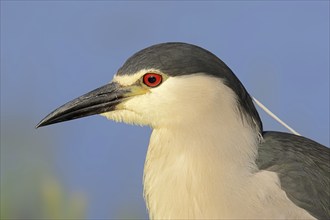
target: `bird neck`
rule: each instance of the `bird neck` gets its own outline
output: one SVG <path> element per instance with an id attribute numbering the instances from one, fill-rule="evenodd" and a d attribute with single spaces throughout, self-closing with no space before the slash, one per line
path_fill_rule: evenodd
<path id="1" fill-rule="evenodd" d="M 188 119 L 183 123 L 171 127 L 161 128 L 163 127 L 155 128 L 152 133 L 145 164 L 144 175 L 144 193 L 151 218 L 201 218 L 215 218 L 219 217 L 219 212 L 224 213 L 226 208 L 228 199 L 235 192 L 228 189 L 237 189 L 241 188 L 238 184 L 244 184 L 244 179 L 257 170 L 255 161 L 258 143 L 258 132 L 233 112 L 233 115 L 226 115 L 218 114 L 219 118 L 211 118 L 204 117 L 200 119 L 193 119 L 194 123 L 190 124 Z M 223 204 L 222 209 L 217 205 L 214 204 Z"/>

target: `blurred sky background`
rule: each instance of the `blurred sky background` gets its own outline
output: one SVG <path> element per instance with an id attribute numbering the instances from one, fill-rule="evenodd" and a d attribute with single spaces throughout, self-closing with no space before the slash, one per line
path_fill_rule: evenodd
<path id="1" fill-rule="evenodd" d="M 237 75 L 250 93 L 262 102 L 281 118 L 303 135 L 329 147 L 329 1 L 185 1 L 181 2 L 169 1 L 152 2 L 144 1 L 1 1 L 1 217 L 28 218 L 46 217 L 65 218 L 70 217 L 96 219 L 125 218 L 147 218 L 142 192 L 143 167 L 151 128 L 130 126 L 109 121 L 99 115 L 46 127 L 37 130 L 33 127 L 45 116 L 53 110 L 68 101 L 108 82 L 128 57 L 139 50 L 156 43 L 174 41 L 193 43 L 208 49 L 222 59 Z M 265 130 L 286 130 L 259 110 L 263 120 Z"/>

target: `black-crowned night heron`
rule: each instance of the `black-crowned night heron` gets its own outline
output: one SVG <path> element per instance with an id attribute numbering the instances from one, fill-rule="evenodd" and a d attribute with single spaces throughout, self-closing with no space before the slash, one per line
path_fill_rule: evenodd
<path id="1" fill-rule="evenodd" d="M 147 154 L 144 171 L 144 194 L 149 212 L 152 219 L 282 219 L 330 219 L 330 180 L 329 149 L 309 139 L 291 134 L 278 132 L 264 132 L 260 118 L 250 96 L 242 84 L 229 68 L 213 54 L 199 47 L 183 43 L 165 43 L 152 46 L 142 50 L 129 58 L 123 66 L 119 69 L 112 82 L 71 101 L 52 112 L 39 123 L 38 127 L 92 115 L 99 114 L 116 121 L 149 126 L 153 129 Z"/>

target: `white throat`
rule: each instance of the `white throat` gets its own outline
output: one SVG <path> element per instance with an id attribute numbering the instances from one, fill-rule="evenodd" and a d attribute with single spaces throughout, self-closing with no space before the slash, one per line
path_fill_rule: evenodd
<path id="1" fill-rule="evenodd" d="M 223 124 L 219 130 L 213 129 L 214 123 L 209 122 L 197 128 L 188 124 L 184 127 L 168 128 L 155 128 L 152 133 L 146 159 L 144 173 L 144 194 L 151 219 L 315 219 L 308 213 L 290 201 L 286 194 L 281 188 L 279 179 L 276 173 L 265 171 L 259 171 L 255 163 L 256 154 L 258 143 L 258 136 L 252 128 L 245 126 L 237 119 L 237 125 L 233 124 L 229 125 Z"/>
<path id="2" fill-rule="evenodd" d="M 179 116 L 185 123 L 172 124 L 162 127 L 154 128 L 151 137 L 144 170 L 144 192 L 151 219 L 198 219 L 228 217 L 240 202 L 235 199 L 236 189 L 244 188 L 244 180 L 256 170 L 255 160 L 258 142 L 258 134 L 248 123 L 243 121 L 236 108 L 234 99 L 223 99 L 208 108 L 204 115 L 196 116 L 192 115 L 188 112 Z"/>

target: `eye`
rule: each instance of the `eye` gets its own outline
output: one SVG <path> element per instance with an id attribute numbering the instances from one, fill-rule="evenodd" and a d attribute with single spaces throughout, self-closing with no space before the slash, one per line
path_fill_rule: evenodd
<path id="1" fill-rule="evenodd" d="M 162 76 L 158 74 L 154 73 L 148 73 L 143 76 L 143 83 L 150 87 L 156 87 L 161 84 L 162 80 Z"/>

